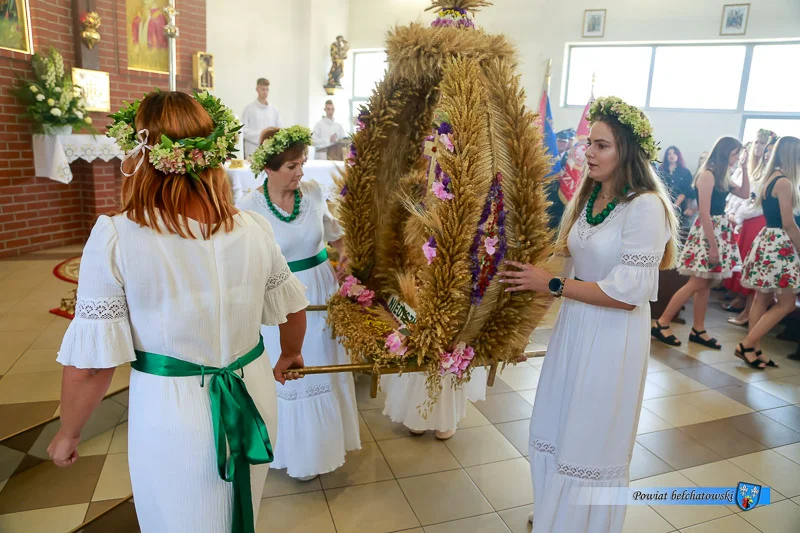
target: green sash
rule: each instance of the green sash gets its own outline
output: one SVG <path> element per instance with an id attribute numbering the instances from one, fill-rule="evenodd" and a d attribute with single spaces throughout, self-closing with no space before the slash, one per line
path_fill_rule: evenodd
<path id="1" fill-rule="evenodd" d="M 234 491 L 232 533 L 254 533 L 255 529 L 249 466 L 273 462 L 273 451 L 266 426 L 243 382 L 244 367 L 258 358 L 264 351 L 263 338 L 260 338 L 258 345 L 225 368 L 208 367 L 158 354 L 136 351 L 137 360 L 130 364 L 137 371 L 158 376 L 175 377 L 201 376 L 201 388 L 205 383 L 206 374 L 210 377 L 209 386 L 212 419 L 219 475 L 224 481 L 232 482 Z M 241 375 L 235 374 L 236 369 L 240 371 Z"/>
<path id="2" fill-rule="evenodd" d="M 312 257 L 296 261 L 287 262 L 291 272 L 295 273 L 311 269 L 322 264 L 329 259 L 327 248 L 323 248 L 318 254 Z"/>

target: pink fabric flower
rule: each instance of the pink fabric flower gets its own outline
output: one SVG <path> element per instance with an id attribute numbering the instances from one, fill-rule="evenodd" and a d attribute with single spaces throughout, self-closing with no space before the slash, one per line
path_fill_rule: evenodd
<path id="1" fill-rule="evenodd" d="M 422 247 L 423 252 L 428 262 L 430 266 L 437 255 L 436 246 L 436 242 L 434 237 L 430 237 L 430 238 Z"/>
<path id="2" fill-rule="evenodd" d="M 486 252 L 489 256 L 493 256 L 496 251 L 496 247 L 499 241 L 499 237 L 487 237 L 484 242 L 484 247 Z"/>
<path id="3" fill-rule="evenodd" d="M 441 142 L 448 151 L 452 153 L 455 149 L 452 141 L 449 135 L 445 134 L 440 134 L 439 138 Z"/>
<path id="4" fill-rule="evenodd" d="M 339 292 L 341 296 L 349 296 L 349 294 L 351 287 L 359 282 L 354 276 L 350 275 L 345 279 L 342 285 Z"/>
<path id="5" fill-rule="evenodd" d="M 475 353 L 473 348 L 465 345 L 465 343 L 459 343 L 452 352 L 446 352 L 440 355 L 440 375 L 453 374 L 460 378 L 467 369 L 474 358 Z"/>
<path id="6" fill-rule="evenodd" d="M 373 291 L 364 289 L 357 298 L 357 302 L 364 307 L 369 307 L 372 305 L 372 301 L 375 295 Z"/>
<path id="7" fill-rule="evenodd" d="M 391 353 L 400 357 L 404 356 L 407 352 L 407 348 L 405 342 L 406 337 L 398 331 L 395 331 L 387 337 L 385 345 Z"/>
<path id="8" fill-rule="evenodd" d="M 443 183 L 437 181 L 432 184 L 432 190 L 435 196 L 441 200 L 445 201 L 454 199 L 454 194 L 448 191 L 446 187 Z"/>

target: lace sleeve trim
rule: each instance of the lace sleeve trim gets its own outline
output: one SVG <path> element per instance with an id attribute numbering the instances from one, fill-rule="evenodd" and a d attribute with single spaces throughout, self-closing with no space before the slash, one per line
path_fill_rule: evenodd
<path id="1" fill-rule="evenodd" d="M 620 262 L 622 265 L 641 268 L 657 268 L 661 263 L 664 253 L 663 252 L 643 253 L 645 254 L 635 253 L 622 252 Z"/>
<path id="2" fill-rule="evenodd" d="M 292 275 L 288 265 L 286 265 L 280 269 L 277 273 L 272 274 L 269 278 L 267 282 L 266 289 L 267 292 L 274 290 L 278 288 L 286 282 Z"/>
<path id="3" fill-rule="evenodd" d="M 113 321 L 128 318 L 128 309 L 125 297 L 97 298 L 86 298 L 78 296 L 75 308 L 75 318 L 87 320 L 109 321 Z"/>

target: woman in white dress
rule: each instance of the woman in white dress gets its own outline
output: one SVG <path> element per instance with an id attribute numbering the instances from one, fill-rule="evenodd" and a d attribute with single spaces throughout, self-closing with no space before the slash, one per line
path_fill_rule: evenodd
<path id="1" fill-rule="evenodd" d="M 466 416 L 467 402 L 484 401 L 486 395 L 487 373 L 483 366 L 473 370 L 470 382 L 457 388 L 453 387 L 454 376 L 448 375 L 442 381 L 442 388 L 439 398 L 430 411 L 424 417 L 419 410 L 428 399 L 425 374 L 417 372 L 383 377 L 382 382 L 386 395 L 386 399 L 383 413 L 393 421 L 404 425 L 412 435 L 419 436 L 430 430 L 434 431 L 436 438 L 440 440 L 448 440 L 455 435 L 458 423 Z"/>
<path id="2" fill-rule="evenodd" d="M 531 517 L 535 533 L 619 533 L 623 527 L 627 506 L 601 501 L 608 488 L 626 488 L 629 483 L 629 469 L 641 405 L 650 348 L 650 301 L 657 300 L 659 268 L 671 268 L 677 256 L 677 220 L 668 194 L 648 163 L 658 155 L 648 119 L 637 109 L 616 98 L 599 98 L 591 108 L 592 129 L 587 152 L 588 173 L 565 213 L 558 241 L 571 258 L 570 278 L 553 278 L 545 269 L 511 262 L 518 270 L 503 272 L 500 277 L 510 285 L 509 291 L 549 292 L 564 298 L 547 351 L 536 396 L 530 430 L 530 457 L 536 509 Z"/>
<path id="3" fill-rule="evenodd" d="M 219 101 L 204 93 L 194 97 L 178 92 L 156 92 L 117 113 L 110 133 L 129 154 L 122 166 L 136 167 L 123 183 L 123 206 L 119 215 L 99 217 L 83 252 L 75 315 L 65 335 L 57 359 L 63 366 L 61 427 L 47 451 L 59 467 L 76 463 L 81 430 L 107 390 L 116 366 L 131 362 L 128 439 L 130 476 L 140 529 L 144 533 L 253 533 L 276 431 L 276 379 L 283 383 L 285 370 L 302 365 L 301 347 L 305 328 L 306 289 L 291 274 L 266 220 L 256 213 L 237 212 L 230 203 L 228 181 L 221 165 L 234 149 L 239 122 Z M 259 335 L 260 323 L 281 324 L 282 349 L 272 370 Z"/>
<path id="4" fill-rule="evenodd" d="M 339 288 L 336 275 L 328 257 L 326 243 L 331 243 L 341 253 L 340 272 L 346 259 L 343 254 L 343 232 L 338 222 L 329 211 L 320 185 L 313 181 L 301 182 L 308 146 L 311 142 L 311 132 L 299 125 L 283 129 L 269 128 L 262 133 L 260 147 L 253 155 L 251 166 L 254 172 L 266 171 L 268 177 L 263 186 L 245 195 L 236 205 L 241 209 L 252 210 L 264 216 L 272 226 L 278 243 L 292 271 L 307 288 L 306 296 L 312 305 L 326 305 L 328 300 Z M 354 383 L 352 373 L 308 375 L 301 381 L 288 383 L 278 389 L 278 439 L 273 468 L 286 469 L 289 476 L 306 481 L 335 470 L 344 464 L 346 452 L 361 448 Z M 325 313 L 313 312 L 307 317 L 308 325 L 304 345 L 304 355 L 307 366 L 344 365 L 350 362 L 343 348 L 332 336 L 325 319 Z M 267 326 L 261 328 L 268 354 L 278 353 L 281 340 L 277 328 Z"/>

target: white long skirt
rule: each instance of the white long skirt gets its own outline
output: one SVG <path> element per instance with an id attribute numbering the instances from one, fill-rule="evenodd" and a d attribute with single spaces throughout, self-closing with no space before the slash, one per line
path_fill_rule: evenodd
<path id="1" fill-rule="evenodd" d="M 142 533 L 230 533 L 232 520 L 233 484 L 219 478 L 211 415 L 208 376 L 202 388 L 200 376 L 173 378 L 147 374 L 132 370 L 130 381 L 129 420 L 129 469 L 138 520 Z M 244 382 L 266 424 L 273 447 L 276 440 L 277 416 L 275 382 L 266 353 L 244 368 Z M 256 520 L 269 465 L 250 466 L 253 509 Z"/>
<path id="2" fill-rule="evenodd" d="M 469 383 L 456 389 L 453 388 L 454 375 L 446 376 L 442 381 L 442 392 L 436 404 L 425 419 L 420 412 L 420 408 L 428 399 L 425 374 L 419 372 L 383 377 L 382 384 L 387 394 L 383 413 L 395 422 L 400 423 L 415 431 L 435 430 L 445 432 L 456 429 L 459 421 L 466 416 L 467 401 L 484 401 L 486 394 L 487 371 L 482 367 L 474 370 Z"/>
<path id="3" fill-rule="evenodd" d="M 278 408 L 278 432 L 280 436 L 275 447 L 275 458 L 271 468 L 286 469 L 289 477 L 300 478 L 332 472 L 344 464 L 346 452 L 361 448 L 354 381 L 352 373 L 312 375 L 277 386 Z M 346 364 L 350 362 L 342 346 L 331 337 L 324 312 L 308 312 L 306 334 L 303 345 L 303 357 L 306 366 L 316 366 Z M 331 264 L 327 262 L 317 267 L 294 274 L 307 289 L 307 298 L 312 305 L 325 305 L 331 295 L 339 289 Z M 281 354 L 279 327 L 261 327 L 267 352 L 274 366 Z"/>
<path id="4" fill-rule="evenodd" d="M 628 486 L 630 464 L 641 406 L 650 348 L 650 306 L 645 305 L 628 312 L 566 300 L 559 313 L 547 351 L 536 396 L 530 430 L 530 456 L 535 500 L 533 532 L 538 533 L 567 532 L 596 533 L 618 533 L 622 531 L 627 508 L 623 505 L 588 505 L 576 503 L 575 499 L 597 502 L 603 491 L 588 490 Z"/>

